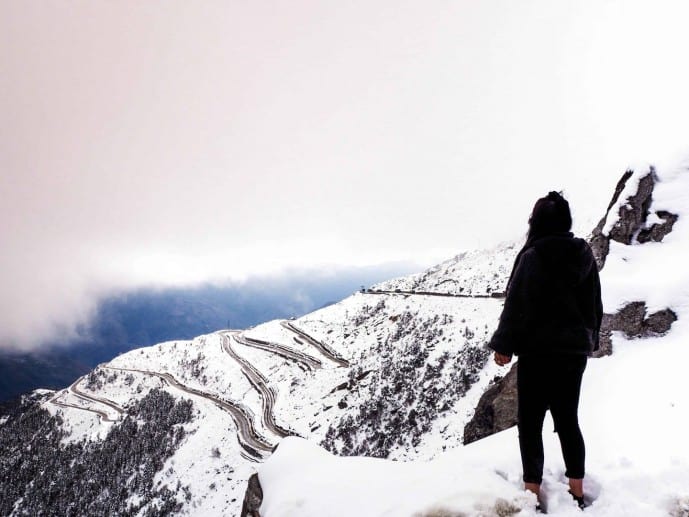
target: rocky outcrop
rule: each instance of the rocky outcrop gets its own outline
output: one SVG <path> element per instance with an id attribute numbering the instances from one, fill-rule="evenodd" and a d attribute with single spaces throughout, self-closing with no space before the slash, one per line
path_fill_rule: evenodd
<path id="1" fill-rule="evenodd" d="M 666 211 L 654 212 L 659 222 L 647 226 L 653 191 L 657 178 L 652 166 L 648 172 L 639 178 L 637 189 L 624 200 L 619 199 L 627 189 L 627 183 L 634 180 L 634 171 L 627 170 L 618 183 L 605 215 L 594 229 L 589 241 L 600 271 L 604 266 L 611 240 L 627 245 L 661 241 L 673 228 L 679 216 Z M 490 386 L 480 399 L 473 417 L 464 430 L 464 443 L 469 443 L 513 426 L 517 423 L 517 397 L 516 380 L 517 364 L 507 375 Z M 614 314 L 604 314 L 600 335 L 600 347 L 593 357 L 600 357 L 612 354 L 612 332 L 621 332 L 629 339 L 663 335 L 670 330 L 672 323 L 677 320 L 677 315 L 669 308 L 647 315 L 646 302 L 636 301 L 627 304 Z M 614 224 L 605 233 L 609 217 L 616 218 Z M 614 207 L 618 207 L 616 213 L 611 213 Z"/>
<path id="2" fill-rule="evenodd" d="M 615 191 L 604 216 L 593 230 L 589 241 L 600 270 L 604 267 L 611 240 L 627 245 L 634 243 L 659 242 L 672 230 L 673 226 L 678 219 L 678 215 L 662 210 L 656 211 L 655 215 L 659 221 L 647 226 L 653 191 L 657 180 L 655 169 L 651 166 L 647 173 L 640 177 L 635 192 L 620 202 L 620 197 L 624 192 L 629 181 L 633 181 L 634 171 L 630 170 L 626 171 L 616 186 Z M 615 222 L 606 234 L 605 230 L 610 217 L 615 218 Z M 611 213 L 616 206 L 618 213 Z"/>
<path id="3" fill-rule="evenodd" d="M 659 242 L 668 234 L 672 231 L 673 226 L 678 219 L 678 215 L 666 211 L 660 210 L 655 212 L 655 214 L 662 222 L 653 224 L 648 228 L 642 229 L 638 234 L 637 239 L 639 243 L 644 243 L 652 241 Z"/>
<path id="4" fill-rule="evenodd" d="M 248 481 L 242 508 L 241 517 L 261 517 L 259 512 L 263 497 L 263 491 L 257 474 L 255 473 L 251 475 Z"/>
<path id="5" fill-rule="evenodd" d="M 613 315 L 605 314 L 601 329 L 600 342 L 600 349 L 595 357 L 612 354 L 612 333 L 616 331 L 621 332 L 629 339 L 647 337 L 651 337 L 663 335 L 669 331 L 673 322 L 677 320 L 675 312 L 668 308 L 656 312 L 646 316 L 647 310 L 645 301 L 630 302 Z"/>
<path id="6" fill-rule="evenodd" d="M 652 195 L 656 180 L 655 170 L 651 167 L 648 173 L 640 178 L 636 192 L 627 198 L 626 202 L 619 205 L 618 213 L 612 216 L 617 218 L 614 224 L 608 233 L 608 237 L 612 240 L 628 245 L 632 243 L 636 235 L 642 227 L 646 220 L 648 215 L 648 210 L 652 200 Z M 604 219 L 605 221 L 610 216 L 609 212 Z"/>
<path id="7" fill-rule="evenodd" d="M 481 398 L 471 421 L 464 427 L 463 443 L 467 444 L 511 427 L 517 424 L 517 407 L 516 403 L 517 397 L 517 362 L 511 369 L 505 377 L 497 379 L 491 384 Z"/>

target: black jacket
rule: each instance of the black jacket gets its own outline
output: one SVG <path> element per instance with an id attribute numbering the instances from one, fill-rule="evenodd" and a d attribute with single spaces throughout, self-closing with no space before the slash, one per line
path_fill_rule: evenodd
<path id="1" fill-rule="evenodd" d="M 498 327 L 487 347 L 506 355 L 533 355 L 566 354 L 589 355 L 598 348 L 600 327 L 603 313 L 599 277 L 596 263 L 589 245 L 582 239 L 576 238 L 570 233 L 560 233 L 529 240 L 517 257 L 508 285 L 505 303 Z"/>

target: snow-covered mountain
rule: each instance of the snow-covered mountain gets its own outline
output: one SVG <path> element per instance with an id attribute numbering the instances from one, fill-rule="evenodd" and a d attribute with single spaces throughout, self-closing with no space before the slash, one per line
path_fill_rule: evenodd
<path id="1" fill-rule="evenodd" d="M 403 481 L 406 463 L 463 454 L 465 429 L 487 390 L 499 387 L 506 370 L 493 364 L 484 345 L 496 325 L 502 306 L 501 296 L 520 241 L 485 251 L 464 253 L 421 274 L 385 282 L 299 319 L 273 321 L 245 330 L 222 330 L 187 341 L 173 341 L 129 352 L 99 367 L 63 391 L 37 392 L 0 418 L 0 514 L 130 515 L 240 515 L 248 480 L 280 444 L 279 451 L 259 473 L 267 495 L 260 515 L 377 515 L 373 492 L 384 498 L 388 492 L 362 488 L 362 494 L 370 494 L 368 511 L 340 509 L 314 510 L 317 499 L 286 487 L 297 478 L 301 453 L 305 462 L 325 453 L 310 451 L 296 436 L 339 456 L 370 456 L 402 461 L 379 471 L 394 473 L 390 479 Z M 665 212 L 680 216 L 671 232 L 638 247 L 638 234 L 631 245 L 609 242 L 619 221 L 626 221 L 623 211 L 649 169 L 639 169 L 627 178 L 605 223 L 593 235 L 609 246 L 604 274 L 607 310 L 614 315 L 624 301 L 646 301 L 648 311 L 671 308 L 679 318 L 667 338 L 680 332 L 689 283 L 681 271 L 689 236 L 683 225 L 688 173 L 680 171 L 654 179 L 653 203 L 637 232 L 665 222 Z M 411 515 L 418 509 L 404 506 L 388 515 Z M 340 477 L 328 467 L 326 474 L 356 487 L 356 480 Z M 331 464 L 356 477 L 358 471 L 334 460 Z M 614 333 L 614 358 L 625 339 Z M 631 274 L 640 277 L 634 290 L 626 284 Z M 297 498 L 304 504 L 304 512 L 294 510 Z"/>
<path id="2" fill-rule="evenodd" d="M 52 501 L 36 493 L 47 485 L 33 481 L 37 477 L 60 478 L 68 467 L 43 458 L 51 449 L 32 454 L 31 436 L 47 436 L 64 448 L 73 448 L 68 462 L 88 462 L 95 444 L 106 444 L 100 455 L 111 454 L 118 447 L 144 447 L 156 460 L 133 485 L 122 470 L 112 476 L 124 484 L 117 494 L 110 486 L 93 501 L 96 491 L 56 486 L 52 497 L 72 502 L 74 508 L 92 508 L 88 513 L 96 514 L 104 500 L 123 513 L 128 508 L 135 514 L 175 512 L 197 515 L 239 515 L 247 480 L 285 435 L 305 437 L 336 453 L 404 459 L 431 458 L 443 449 L 461 446 L 463 429 L 485 387 L 499 373 L 483 347 L 501 310 L 501 299 L 488 296 L 483 273 L 465 287 L 477 297 L 437 296 L 457 291 L 434 288 L 435 295 L 363 292 L 296 320 L 275 320 L 243 331 L 223 330 L 188 341 L 173 341 L 129 352 L 101 365 L 63 391 L 38 393 L 20 409 L 7 415 L 0 426 L 3 454 L 2 514 L 38 513 Z M 164 439 L 175 443 L 159 450 L 128 435 L 130 442 L 119 443 L 120 429 L 134 421 L 143 426 L 156 424 L 154 419 L 141 417 L 139 406 L 167 403 L 189 401 L 192 409 L 184 420 L 169 425 Z M 462 255 L 425 275 L 428 282 L 439 280 L 464 260 Z M 515 246 L 504 246 L 486 254 L 501 265 L 513 260 Z M 52 466 L 44 471 L 30 468 L 43 462 Z M 22 440 L 10 440 L 9 436 L 22 436 Z M 484 271 L 486 261 L 477 261 Z M 132 468 L 131 461 L 119 466 Z"/>

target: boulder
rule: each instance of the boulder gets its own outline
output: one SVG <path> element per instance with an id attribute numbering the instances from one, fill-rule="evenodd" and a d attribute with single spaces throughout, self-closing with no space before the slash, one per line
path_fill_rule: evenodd
<path id="1" fill-rule="evenodd" d="M 671 232 L 674 224 L 678 219 L 678 215 L 665 211 L 661 210 L 654 213 L 663 222 L 655 223 L 648 228 L 642 229 L 638 234 L 637 239 L 639 243 L 644 243 L 652 241 L 657 242 L 661 242 L 666 235 Z"/>
<path id="2" fill-rule="evenodd" d="M 255 472 L 249 479 L 248 482 L 243 503 L 241 517 L 261 517 L 259 512 L 263 497 L 263 493 L 258 476 Z"/>
<path id="3" fill-rule="evenodd" d="M 511 427 L 517 424 L 517 407 L 516 403 L 517 397 L 517 373 L 518 363 L 515 363 L 506 375 L 492 383 L 482 396 L 475 411 L 473 418 L 464 428 L 463 443 L 467 444 Z"/>
<path id="4" fill-rule="evenodd" d="M 616 331 L 623 333 L 628 339 L 661 336 L 669 331 L 673 322 L 677 320 L 677 316 L 675 312 L 668 308 L 656 312 L 646 316 L 647 310 L 645 302 L 641 301 L 635 301 L 627 304 L 613 315 L 605 314 L 601 328 L 600 349 L 593 357 L 599 357 L 612 354 L 612 333 Z"/>

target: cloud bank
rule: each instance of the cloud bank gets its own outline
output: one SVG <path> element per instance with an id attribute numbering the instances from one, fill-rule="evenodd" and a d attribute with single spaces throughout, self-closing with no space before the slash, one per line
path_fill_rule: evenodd
<path id="1" fill-rule="evenodd" d="M 431 5 L 393 2 L 312 3 L 298 0 L 273 4 L 218 2 L 139 2 L 49 4 L 15 0 L 0 5 L 0 220 L 0 346 L 34 347 L 55 333 L 69 333 L 77 323 L 89 319 L 99 295 L 141 285 L 179 285 L 281 271 L 293 267 L 378 264 L 393 260 L 429 260 L 522 235 L 533 200 L 553 188 L 567 191 L 580 231 L 588 230 L 603 211 L 618 174 L 636 160 L 659 161 L 687 147 L 689 71 L 685 66 L 687 3 L 584 0 L 573 5 L 547 1 L 441 1 Z"/>

